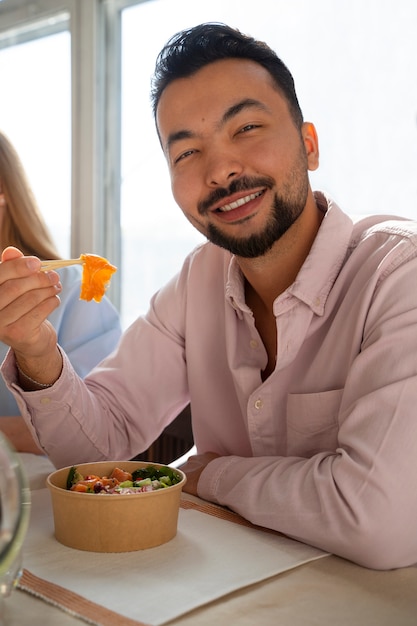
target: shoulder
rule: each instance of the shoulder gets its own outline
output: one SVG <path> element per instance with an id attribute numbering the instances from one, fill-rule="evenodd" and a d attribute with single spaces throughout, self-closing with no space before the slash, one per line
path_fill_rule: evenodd
<path id="1" fill-rule="evenodd" d="M 411 245 L 417 246 L 417 221 L 396 216 L 380 215 L 373 215 L 360 220 L 354 224 L 352 242 L 353 247 L 360 242 L 373 237 L 374 238 L 384 239 L 393 243 L 399 240 L 404 240 L 409 241 Z"/>
<path id="2" fill-rule="evenodd" d="M 408 267 L 407 273 L 416 271 L 414 268 L 417 264 L 417 221 L 411 220 L 399 217 L 383 216 L 372 216 L 358 222 L 354 225 L 348 257 L 348 265 L 356 266 L 358 272 L 366 271 L 375 279 L 377 286 L 382 281 L 401 267 Z"/>
<path id="3" fill-rule="evenodd" d="M 230 253 L 209 242 L 198 245 L 187 255 L 179 272 L 153 296 L 150 307 L 160 311 L 170 311 L 171 316 L 175 317 L 172 309 L 183 311 L 188 307 L 203 304 L 207 307 L 224 296 L 228 270 L 232 256 Z"/>
<path id="4" fill-rule="evenodd" d="M 196 272 L 201 275 L 204 275 L 213 272 L 217 272 L 217 276 L 220 269 L 223 268 L 227 271 L 232 257 L 231 253 L 220 247 L 209 242 L 206 242 L 199 245 L 192 251 L 187 256 L 180 272 L 188 274 Z"/>
<path id="5" fill-rule="evenodd" d="M 395 258 L 401 262 L 414 257 L 417 255 L 417 221 L 399 217 L 383 216 L 371 216 L 356 223 L 354 226 L 350 243 L 351 252 L 361 250 L 366 250 L 370 255 L 375 252 Z"/>

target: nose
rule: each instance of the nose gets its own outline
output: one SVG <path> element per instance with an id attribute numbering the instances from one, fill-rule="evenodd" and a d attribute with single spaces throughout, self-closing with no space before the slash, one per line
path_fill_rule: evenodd
<path id="1" fill-rule="evenodd" d="M 227 186 L 233 178 L 239 177 L 242 173 L 244 168 L 240 159 L 232 152 L 221 150 L 211 150 L 209 155 L 207 155 L 206 168 L 206 181 L 207 185 L 212 187 Z"/>

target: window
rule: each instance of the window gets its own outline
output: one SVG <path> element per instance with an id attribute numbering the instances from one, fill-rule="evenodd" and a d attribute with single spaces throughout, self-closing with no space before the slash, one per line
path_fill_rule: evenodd
<path id="1" fill-rule="evenodd" d="M 3 33 L 0 51 L 0 74 L 2 78 L 2 92 L 0 100 L 0 110 L 1 130 L 6 134 L 17 150 L 27 173 L 36 198 L 62 255 L 67 256 L 70 252 L 71 218 L 71 89 L 70 36 L 66 27 L 68 16 L 59 15 L 54 23 L 66 29 L 55 34 L 44 35 L 44 25 L 40 23 L 30 31 L 30 39 L 26 29 L 14 29 Z"/>
<path id="2" fill-rule="evenodd" d="M 2 96 L 0 100 L 0 127 L 15 145 L 21 157 L 39 203 L 63 255 L 77 256 L 81 253 L 90 251 L 113 258 L 111 248 L 112 238 L 106 235 L 108 230 L 116 240 L 119 234 L 110 228 L 107 213 L 105 186 L 108 156 L 112 151 L 106 148 L 105 132 L 107 121 L 105 113 L 107 102 L 105 91 L 105 35 L 103 2 L 78 0 L 39 0 L 35 3 L 24 0 L 4 0 L 0 4 L 0 66 L 2 81 Z M 118 304 L 118 278 L 108 295 Z M 118 159 L 113 154 L 113 163 Z"/>
<path id="3" fill-rule="evenodd" d="M 172 200 L 167 169 L 154 127 L 149 100 L 150 78 L 158 51 L 174 32 L 204 21 L 223 21 L 268 42 L 292 70 L 304 116 L 316 124 L 322 157 L 319 170 L 311 174 L 312 187 L 328 191 L 345 210 L 354 216 L 378 212 L 417 218 L 417 141 L 417 41 L 414 32 L 417 21 L 417 2 L 404 0 L 398 6 L 391 3 L 365 3 L 359 0 L 340 3 L 336 12 L 333 0 L 256 0 L 213 0 L 209 3 L 193 0 L 50 0 L 3 0 L 0 4 L 0 69 L 1 75 L 0 126 L 18 148 L 40 204 L 64 255 L 92 252 L 106 256 L 119 267 L 108 293 L 120 310 L 124 327 L 146 310 L 151 295 L 179 269 L 186 254 L 202 240 Z"/>
<path id="4" fill-rule="evenodd" d="M 417 21 L 417 4 L 410 0 L 401 4 L 401 13 L 389 4 L 380 4 L 376 15 L 372 5 L 355 0 L 341 4 L 335 12 L 333 0 L 308 1 L 258 0 L 255 6 L 252 0 L 212 0 L 209 4 L 192 0 L 152 0 L 127 7 L 122 12 L 121 42 L 122 48 L 122 144 L 121 216 L 122 228 L 122 315 L 127 323 L 146 310 L 150 296 L 179 268 L 185 255 L 202 238 L 187 221 L 172 199 L 167 169 L 154 127 L 149 98 L 150 79 L 157 54 L 169 37 L 179 30 L 206 21 L 223 21 L 270 44 L 292 70 L 305 119 L 313 121 L 318 131 L 322 157 L 319 170 L 311 174 L 312 186 L 329 192 L 341 206 L 355 218 L 367 213 L 383 213 L 417 217 L 417 155 L 416 144 L 417 98 L 417 42 L 413 28 Z"/>

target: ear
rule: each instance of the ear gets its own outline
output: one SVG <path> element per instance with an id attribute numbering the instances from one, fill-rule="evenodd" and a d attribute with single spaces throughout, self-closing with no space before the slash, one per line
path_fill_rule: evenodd
<path id="1" fill-rule="evenodd" d="M 301 131 L 305 147 L 308 164 L 308 168 L 311 172 L 315 170 L 319 167 L 319 155 L 318 138 L 316 130 L 314 126 L 311 122 L 304 122 L 301 127 Z"/>

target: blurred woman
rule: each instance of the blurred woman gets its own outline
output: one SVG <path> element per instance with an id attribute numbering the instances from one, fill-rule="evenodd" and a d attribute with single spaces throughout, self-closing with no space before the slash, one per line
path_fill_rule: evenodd
<path id="1" fill-rule="evenodd" d="M 59 270 L 63 290 L 60 295 L 61 304 L 48 318 L 56 329 L 59 343 L 69 356 L 75 369 L 80 376 L 84 376 L 97 364 L 115 348 L 121 334 L 121 329 L 119 315 L 107 297 L 103 298 L 99 305 L 79 299 L 82 268 L 78 266 L 70 266 Z M 25 255 L 34 255 L 43 260 L 61 258 L 47 226 L 38 207 L 19 156 L 8 138 L 0 131 L 0 249 L 10 246 L 15 246 L 23 251 Z M 21 417 L 15 400 L 0 377 L 0 429 L 19 452 L 42 453 Z M 0 363 L 4 358 L 9 347 L 0 342 Z"/>

